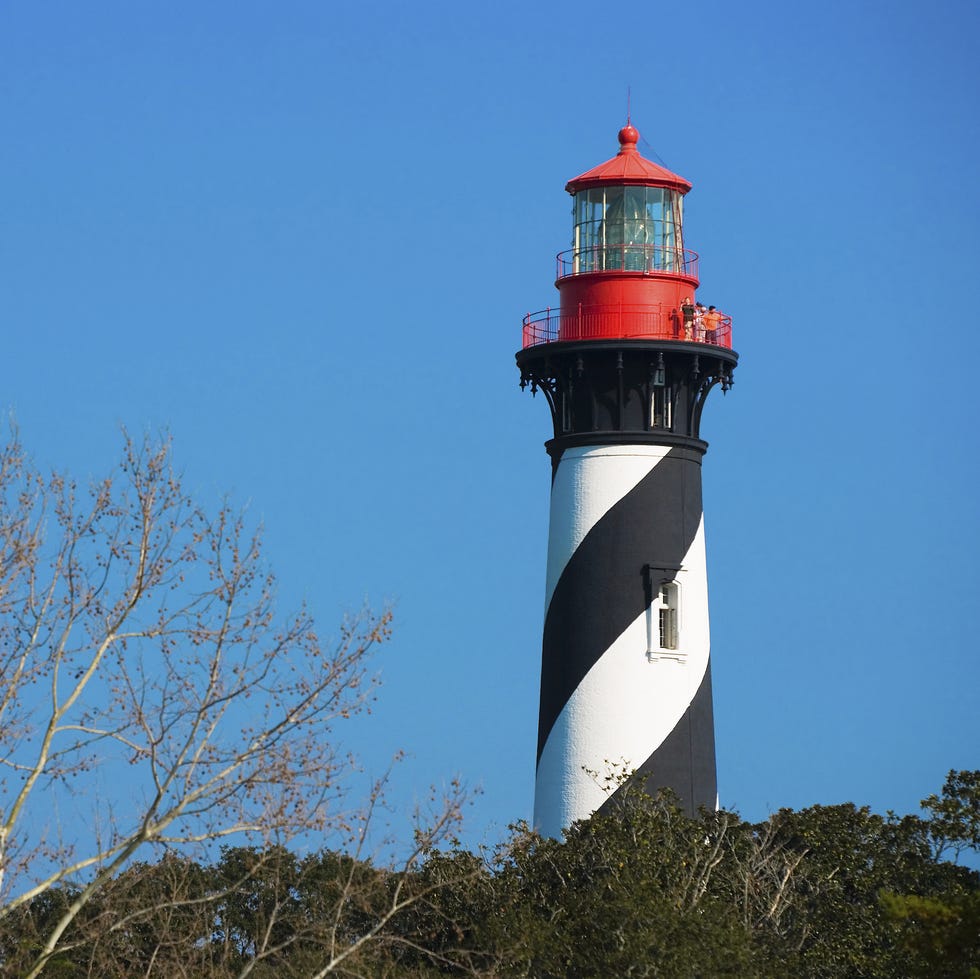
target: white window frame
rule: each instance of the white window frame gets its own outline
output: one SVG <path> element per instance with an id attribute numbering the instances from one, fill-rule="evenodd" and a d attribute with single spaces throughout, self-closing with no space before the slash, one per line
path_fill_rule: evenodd
<path id="1" fill-rule="evenodd" d="M 653 601 L 647 611 L 647 658 L 651 663 L 666 659 L 682 662 L 687 658 L 683 648 L 682 595 L 683 588 L 678 575 L 673 580 L 659 584 Z M 667 636 L 664 635 L 664 624 L 665 620 L 667 624 Z"/>

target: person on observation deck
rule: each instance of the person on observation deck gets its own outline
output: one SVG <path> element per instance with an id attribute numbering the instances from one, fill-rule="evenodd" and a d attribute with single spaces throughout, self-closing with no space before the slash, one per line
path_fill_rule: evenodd
<path id="1" fill-rule="evenodd" d="M 718 332 L 722 324 L 722 314 L 717 310 L 715 306 L 711 305 L 708 309 L 703 318 L 704 324 L 704 342 L 713 344 L 717 342 Z"/>
<path id="2" fill-rule="evenodd" d="M 684 339 L 691 340 L 693 336 L 695 309 L 694 305 L 690 297 L 684 297 L 681 304 L 681 310 L 683 317 L 683 333 Z"/>
<path id="3" fill-rule="evenodd" d="M 704 338 L 704 318 L 707 311 L 705 306 L 701 303 L 697 303 L 695 308 L 694 317 L 694 328 L 693 339 L 699 342 L 703 342 Z"/>

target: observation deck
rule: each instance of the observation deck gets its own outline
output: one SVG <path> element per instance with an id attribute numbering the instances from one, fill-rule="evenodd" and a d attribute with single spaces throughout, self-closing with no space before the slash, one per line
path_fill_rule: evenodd
<path id="1" fill-rule="evenodd" d="M 671 280 L 692 293 L 698 281 L 699 255 L 694 251 L 651 244 L 621 244 L 564 251 L 555 257 L 558 289 L 570 279 L 591 280 L 592 286 L 585 294 L 600 301 L 562 302 L 561 308 L 548 307 L 525 315 L 522 325 L 522 349 L 555 342 L 607 339 L 661 340 L 703 344 L 726 349 L 732 349 L 732 318 L 720 311 L 702 312 L 692 301 L 686 313 L 682 297 L 670 302 L 645 302 L 623 301 L 623 294 L 637 296 L 636 289 L 622 289 L 623 281 L 633 279 L 638 287 L 645 282 Z M 614 293 L 606 295 L 600 284 L 609 277 L 612 272 L 619 285 Z"/>
<path id="2" fill-rule="evenodd" d="M 731 350 L 732 346 L 732 319 L 726 314 L 720 314 L 717 327 L 712 330 L 694 322 L 688 332 L 679 309 L 659 304 L 582 305 L 571 313 L 555 307 L 526 314 L 522 326 L 522 349 L 543 344 L 566 341 L 623 339 L 638 340 L 676 341 L 688 343 L 698 343 Z"/>

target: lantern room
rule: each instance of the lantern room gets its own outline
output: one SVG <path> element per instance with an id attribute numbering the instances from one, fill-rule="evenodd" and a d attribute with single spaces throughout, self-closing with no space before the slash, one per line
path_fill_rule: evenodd
<path id="1" fill-rule="evenodd" d="M 698 255 L 684 246 L 683 199 L 692 186 L 687 180 L 644 158 L 637 149 L 640 134 L 628 123 L 618 134 L 620 149 L 616 156 L 569 181 L 565 188 L 573 196 L 572 248 L 557 255 L 557 286 L 561 297 L 558 311 L 550 308 L 525 316 L 523 347 L 544 343 L 596 339 L 645 339 L 703 343 L 731 348 L 731 319 L 721 311 L 701 309 L 694 299 L 699 282 Z"/>
<path id="2" fill-rule="evenodd" d="M 683 270 L 682 197 L 679 192 L 660 187 L 617 185 L 601 185 L 584 189 L 575 194 L 572 263 L 573 272 L 584 272 L 613 270 L 678 272 Z"/>

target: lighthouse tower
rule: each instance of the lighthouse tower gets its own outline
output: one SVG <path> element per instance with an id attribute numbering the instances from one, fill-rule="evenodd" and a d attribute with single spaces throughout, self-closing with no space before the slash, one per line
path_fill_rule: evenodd
<path id="1" fill-rule="evenodd" d="M 619 154 L 567 183 L 573 201 L 573 247 L 557 256 L 559 305 L 524 317 L 522 350 L 516 355 L 523 386 L 543 394 L 551 410 L 554 435 L 545 445 L 553 463 L 534 820 L 542 834 L 557 836 L 576 819 L 588 817 L 609 799 L 616 773 L 632 772 L 651 792 L 669 786 L 689 810 L 716 805 L 717 796 L 709 652 L 709 620 L 700 465 L 708 444 L 699 435 L 705 399 L 716 383 L 727 391 L 738 356 L 731 349 L 731 318 L 714 309 L 702 311 L 697 303 L 698 255 L 685 248 L 681 205 L 691 183 L 639 155 L 637 130 L 628 124 L 619 133 Z"/>

